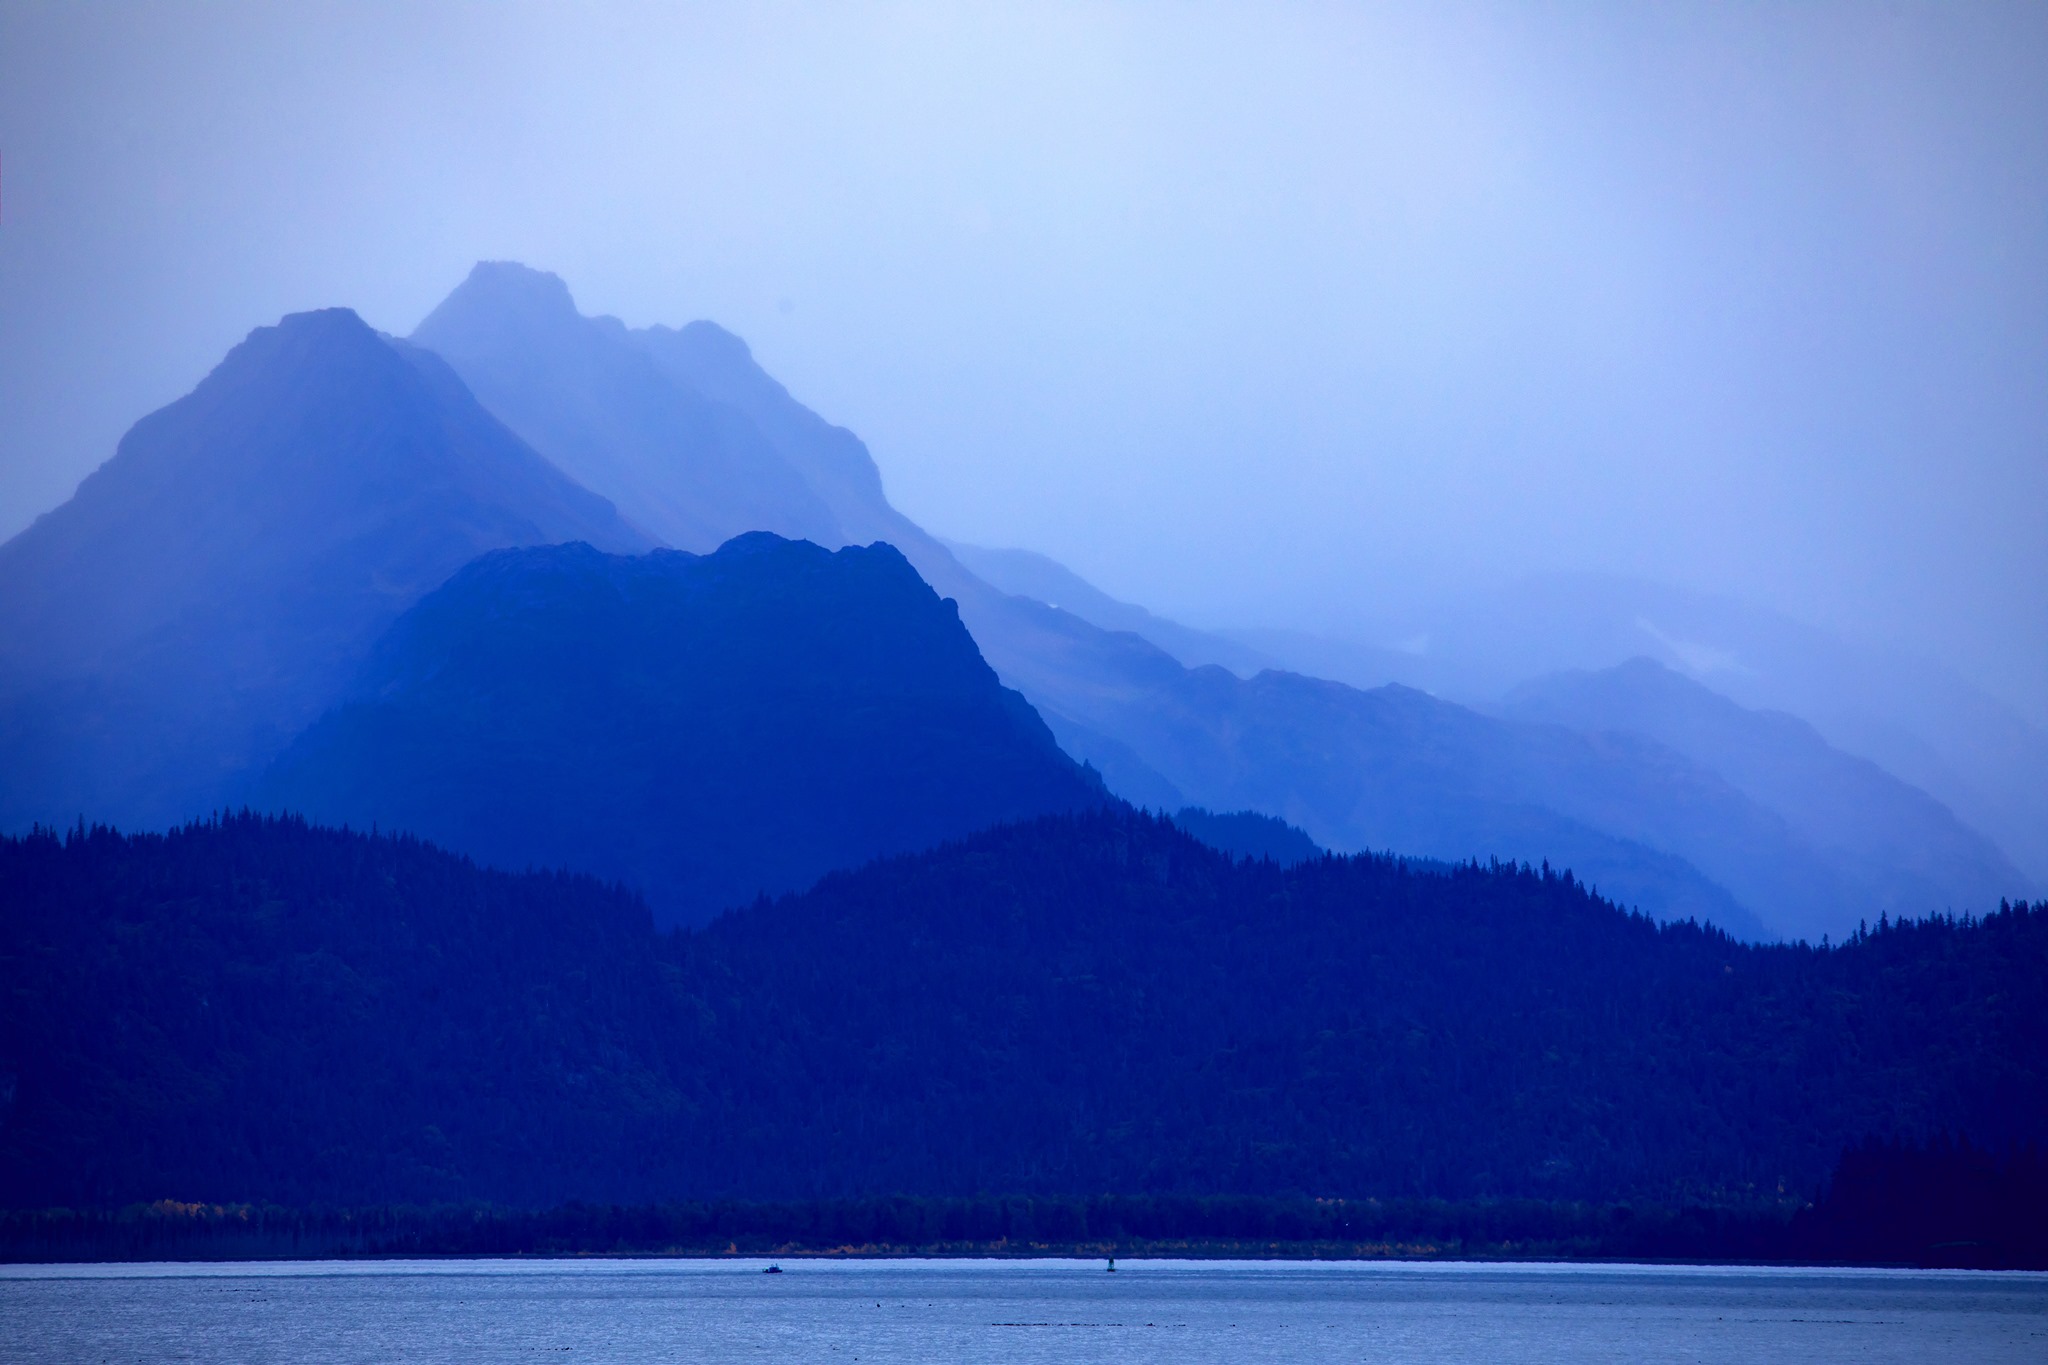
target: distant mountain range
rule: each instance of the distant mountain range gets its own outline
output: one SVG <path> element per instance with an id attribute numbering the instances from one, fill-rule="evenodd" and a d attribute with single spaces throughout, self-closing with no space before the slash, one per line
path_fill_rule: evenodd
<path id="1" fill-rule="evenodd" d="M 1816 720 L 1806 733 L 1837 751 L 1829 765 L 1841 776 L 1876 765 L 1937 796 L 1938 814 L 1918 800 L 1927 827 L 1889 826 L 1878 865 L 1955 861 L 1952 856 L 1917 848 L 1919 841 L 1949 842 L 1958 823 L 1978 846 L 1995 841 L 1994 853 L 1958 879 L 1908 877 L 1919 907 L 1985 903 L 1986 869 L 1996 869 L 1992 898 L 2048 883 L 2048 790 L 2034 776 L 2048 765 L 2048 737 L 2017 714 L 1927 665 L 1842 642 L 1816 630 L 1734 602 L 1635 582 L 1584 575 L 1551 577 L 1381 623 L 1380 634 L 1401 647 L 1283 629 L 1195 630 L 1109 596 L 1043 554 L 948 543 L 962 560 L 999 589 L 1053 603 L 1103 629 L 1138 634 L 1190 667 L 1215 662 L 1246 678 L 1265 670 L 1294 671 L 1371 690 L 1394 682 L 1515 718 L 1538 718 L 1514 704 L 1515 692 L 1540 675 L 1599 672 L 1648 661 L 1696 683 L 1704 676 L 1747 710 Z M 1782 814 L 1788 808 L 1720 769 L 1712 750 L 1674 745 Z M 1566 722 L 1585 730 L 1631 730 L 1632 726 L 1586 711 Z M 1579 660 L 1611 661 L 1598 670 L 1571 666 Z"/>
<path id="2" fill-rule="evenodd" d="M 2048 885 L 2048 788 L 2038 778 L 2048 763 L 2048 730 L 1934 662 L 1875 644 L 1856 642 L 1731 598 L 1606 575 L 1551 574 L 1399 611 L 1354 626 L 1343 639 L 1276 629 L 1226 631 L 1229 641 L 1288 668 L 1367 687 L 1399 682 L 1471 704 L 1489 706 L 1529 679 L 1559 671 L 1604 669 L 1646 655 L 1750 708 L 1796 714 L 1843 752 L 1867 759 L 1935 796 L 1965 823 L 1989 836 L 2038 885 Z"/>
<path id="3" fill-rule="evenodd" d="M 845 538 L 881 537 L 898 546 L 938 590 L 954 598 L 988 661 L 1041 711 L 1068 751 L 1096 765 L 1117 793 L 1146 806 L 1258 810 L 1291 822 L 1331 849 L 1390 848 L 1452 860 L 1475 856 L 1566 863 L 1611 894 L 1663 916 L 1702 916 L 1749 935 L 1843 933 L 1879 913 L 1984 904 L 2032 885 L 1984 842 L 1958 856 L 1954 818 L 1928 804 L 1925 827 L 1895 824 L 1883 845 L 1896 856 L 1851 867 L 1852 851 L 1807 838 L 1771 803 L 1717 770 L 1708 756 L 1603 725 L 1581 726 L 1578 737 L 1399 690 L 1358 691 L 1289 675 L 1256 645 L 1182 627 L 1107 596 L 1044 556 L 938 542 L 888 506 L 872 461 L 854 437 L 809 413 L 755 365 L 739 340 L 708 324 L 638 330 L 580 315 L 561 281 L 511 264 L 481 265 L 412 338 L 442 351 L 469 383 L 544 453 L 584 477 L 657 535 L 698 534 L 660 509 L 702 498 L 689 471 L 700 436 L 662 416 L 689 401 L 719 404 L 752 420 L 779 471 L 800 473 L 818 495 L 783 515 L 816 535 L 821 504 Z M 1914 860 L 1930 870 L 1873 899 L 1868 882 Z M 597 467 L 581 453 L 594 448 L 631 451 L 626 467 Z M 720 529 L 759 514 L 733 501 Z M 624 444 L 608 434 L 623 422 L 644 435 Z M 659 398 L 650 376 L 659 371 L 678 397 Z M 539 365 L 534 357 L 579 356 L 575 365 Z"/>
<path id="4" fill-rule="evenodd" d="M 151 837 L 89 831 L 0 844 L 0 1207 L 108 1208 L 156 1200 L 347 1205 L 481 1201 L 499 1204 L 1098 1192 L 1778 1204 L 1813 1193 L 1844 1147 L 1877 1136 L 1965 1132 L 1983 1146 L 2035 1140 L 2048 1124 L 2048 907 L 1891 928 L 1831 949 L 1743 946 L 1717 933 L 1627 916 L 1556 873 L 1471 867 L 1420 872 L 1389 858 L 1233 861 L 1162 820 L 1106 808 L 1013 826 L 827 878 L 806 894 L 740 908 L 703 930 L 659 936 L 635 897 L 587 878 L 493 873 L 414 841 L 244 817 Z"/>
<path id="5" fill-rule="evenodd" d="M 673 551 L 609 557 L 583 544 L 495 552 L 473 562 L 401 617 L 378 644 L 345 702 L 298 737 L 258 789 L 260 805 L 338 824 L 408 830 L 497 867 L 570 867 L 641 888 L 663 924 L 701 922 L 730 905 L 806 887 L 827 871 L 933 845 L 996 824 L 1107 801 L 1099 780 L 1066 757 L 1028 702 L 1000 685 L 953 610 L 886 544 L 835 552 L 755 531 L 704 557 Z"/>
<path id="6" fill-rule="evenodd" d="M 1931 907 L 1958 910 L 1989 904 L 2028 881 L 1989 839 L 1962 824 L 1947 807 L 1872 763 L 1835 749 L 1809 724 L 1785 713 L 1749 710 L 1650 659 L 1639 658 L 1603 671 L 1559 673 L 1524 685 L 1508 695 L 1504 712 L 1518 719 L 1559 724 L 1586 733 L 1616 733 L 1647 737 L 1716 772 L 1742 793 L 1786 821 L 1801 842 L 1827 856 L 1849 884 L 1849 898 L 1884 915 L 1920 915 Z"/>
<path id="7" fill-rule="evenodd" d="M 1727 771 L 1715 746 L 1573 710 L 1485 713 L 1404 687 L 1356 688 L 1266 666 L 1276 652 L 1184 628 L 1110 599 L 1043 557 L 945 545 L 894 510 L 859 439 L 813 415 L 756 365 L 742 342 L 710 324 L 642 329 L 582 316 L 557 278 L 506 263 L 481 265 L 405 343 L 376 335 L 345 311 L 297 316 L 253 335 L 192 395 L 144 421 L 72 500 L 0 550 L 0 819 L 12 827 L 88 816 L 156 826 L 249 798 L 334 801 L 323 812 L 400 810 L 402 791 L 343 774 L 341 735 L 366 746 L 370 682 L 393 712 L 452 704 L 456 678 L 401 687 L 366 659 L 397 617 L 483 551 L 578 540 L 615 554 L 664 545 L 706 554 L 733 536 L 763 530 L 832 548 L 886 541 L 958 611 L 983 659 L 1036 709 L 1066 752 L 1093 765 L 1117 794 L 1153 808 L 1263 812 L 1337 852 L 1383 847 L 1451 862 L 1486 857 L 1569 867 L 1607 894 L 1661 918 L 1701 917 L 1749 937 L 1839 935 L 1877 914 L 1985 908 L 1993 894 L 2028 894 L 2029 883 L 1944 809 L 1811 747 Z M 413 802 L 401 822 L 425 822 L 453 843 L 525 865 L 537 849 L 592 849 L 595 844 L 489 843 L 454 810 Z M 593 867 L 749 895 L 764 865 L 730 843 L 734 879 L 700 878 L 613 850 Z M 304 738 L 268 788 L 256 779 L 323 712 L 347 699 L 352 710 Z M 587 704 L 565 691 L 522 698 L 534 717 Z M 819 857 L 853 857 L 875 841 L 820 834 Z M 1842 822 L 1883 811 L 1883 836 L 1856 839 Z M 963 799 L 962 811 L 1035 808 L 1022 796 L 1009 807 Z M 664 906 L 703 903 L 646 883 Z M 455 763 L 451 728 L 434 763 Z"/>

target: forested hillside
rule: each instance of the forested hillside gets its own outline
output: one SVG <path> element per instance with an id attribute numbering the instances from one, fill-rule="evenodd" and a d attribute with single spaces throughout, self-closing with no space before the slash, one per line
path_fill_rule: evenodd
<path id="1" fill-rule="evenodd" d="M 2048 1133 L 2048 909 L 1886 926 L 1831 948 L 1745 946 L 1712 931 L 1629 916 L 1543 869 L 1414 870 L 1387 858 L 1232 861 L 1159 819 L 1115 809 L 1015 825 L 827 879 L 811 892 L 734 911 L 702 931 L 659 935 L 637 899 L 582 878 L 491 873 L 416 842 L 243 816 L 153 837 L 82 831 L 0 841 L 0 1202 L 18 1207 L 105 1206 L 159 1198 L 358 1204 L 476 1198 L 532 1207 L 569 1199 L 1111 1193 L 1751 1201 L 1811 1195 L 1848 1145 L 1962 1132 L 1988 1148 Z"/>

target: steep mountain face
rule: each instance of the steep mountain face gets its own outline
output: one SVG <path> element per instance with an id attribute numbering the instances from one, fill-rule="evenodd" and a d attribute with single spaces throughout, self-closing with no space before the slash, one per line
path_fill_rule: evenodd
<path id="1" fill-rule="evenodd" d="M 837 522 L 838 532 L 849 543 L 900 539 L 912 525 L 886 501 L 879 472 L 864 444 L 851 431 L 832 425 L 801 404 L 755 362 L 745 341 L 713 323 L 699 320 L 676 329 L 658 325 L 633 333 L 645 353 L 669 379 L 745 416 L 761 439 L 800 473 Z"/>
<path id="2" fill-rule="evenodd" d="M 1012 633 L 1010 596 L 975 577 L 947 548 L 888 504 L 875 464 L 858 438 L 807 409 L 755 362 L 743 341 L 709 322 L 631 330 L 613 318 L 582 316 L 560 278 L 510 262 L 484 262 L 413 332 L 412 341 L 444 357 L 492 410 L 554 462 L 628 511 L 634 522 L 673 548 L 703 551 L 750 530 L 766 530 L 832 547 L 885 540 L 900 550 L 939 593 L 955 599 L 983 647 Z"/>
<path id="3" fill-rule="evenodd" d="M 0 548 L 0 826 L 71 819 L 79 813 L 142 824 L 187 818 L 227 799 L 328 701 L 374 637 L 413 601 L 481 551 L 577 538 L 624 551 L 646 545 L 605 500 L 576 485 L 488 414 L 437 356 L 379 336 L 346 309 L 294 315 L 251 334 L 190 395 L 143 419 L 71 499 Z"/>
<path id="4" fill-rule="evenodd" d="M 403 617 L 378 645 L 350 700 L 297 739 L 262 787 L 264 802 L 327 821 L 405 829 L 499 867 L 566 866 L 641 887 L 664 922 L 697 922 L 758 895 L 800 889 L 828 870 L 934 844 L 987 825 L 1105 801 L 1099 782 L 1067 758 L 1028 703 L 999 684 L 954 612 L 886 545 L 837 551 L 754 532 L 705 557 L 671 551 L 617 558 L 580 545 L 500 552 L 473 563 Z"/>
<path id="5" fill-rule="evenodd" d="M 1914 1139 L 1959 1130 L 1988 1145 L 2048 1136 L 2048 907 L 1887 929 L 1831 950 L 1755 946 L 1622 914 L 1561 876 L 1470 867 L 1421 873 L 1388 858 L 1315 859 L 1291 868 L 1219 855 L 1162 820 L 1109 809 L 1017 825 L 826 879 L 808 894 L 742 908 L 698 932 L 658 937 L 639 904 L 586 878 L 493 873 L 415 842 L 242 817 L 161 836 L 0 839 L 0 1205 L 102 1207 L 159 1199 L 347 1204 L 479 1200 L 507 1203 L 1093 1192 L 1486 1198 L 1751 1200 L 1813 1190 L 1843 1147 L 1874 1134 Z"/>
<path id="6" fill-rule="evenodd" d="M 1561 724 L 1584 732 L 1616 732 L 1645 736 L 1714 770 L 1740 791 L 1784 819 L 1804 841 L 1838 865 L 1860 903 L 1886 915 L 1917 915 L 1986 905 L 2031 891 L 2027 879 L 1989 840 L 1961 823 L 1947 807 L 1875 765 L 1834 748 L 1811 726 L 1788 714 L 1749 710 L 1645 657 L 1599 672 L 1569 671 L 1527 684 L 1509 695 L 1504 710 L 1512 717 Z"/>

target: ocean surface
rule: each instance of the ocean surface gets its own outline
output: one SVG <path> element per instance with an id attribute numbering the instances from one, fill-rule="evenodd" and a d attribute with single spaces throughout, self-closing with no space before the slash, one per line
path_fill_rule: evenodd
<path id="1" fill-rule="evenodd" d="M 782 1261 L 785 1274 L 764 1275 L 765 1261 L 732 1260 L 420 1261 L 416 1262 L 0 1267 L 0 1358 L 10 1362 L 405 1362 L 540 1361 L 933 1362 L 1562 1361 L 2048 1362 L 2048 1274 L 1473 1264 L 1122 1261 L 1111 1275 L 1100 1261 Z"/>

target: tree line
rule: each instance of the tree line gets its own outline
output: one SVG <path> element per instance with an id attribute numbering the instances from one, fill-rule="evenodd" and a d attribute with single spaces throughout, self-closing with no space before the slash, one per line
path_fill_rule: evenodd
<path id="1" fill-rule="evenodd" d="M 1780 1215 L 1821 1188 L 1846 1148 L 1969 1133 L 1974 1152 L 2022 1150 L 2048 1136 L 2048 907 L 2009 904 L 1988 915 L 1883 922 L 1839 945 L 1746 945 L 1699 924 L 1659 925 L 1600 900 L 1561 870 L 1500 865 L 1420 869 L 1390 857 L 1312 857 L 1293 866 L 1223 855 L 1153 816 L 1110 809 L 1002 827 L 732 911 L 702 930 L 659 933 L 633 893 L 580 876 L 488 871 L 414 839 L 237 814 L 150 836 L 81 827 L 0 842 L 0 1208 L 111 1211 L 163 1201 L 254 1208 L 873 1207 L 876 1200 L 1252 1199 L 1262 1208 L 1632 1208 Z M 1087 1223 L 1054 1241 L 1154 1236 Z"/>

